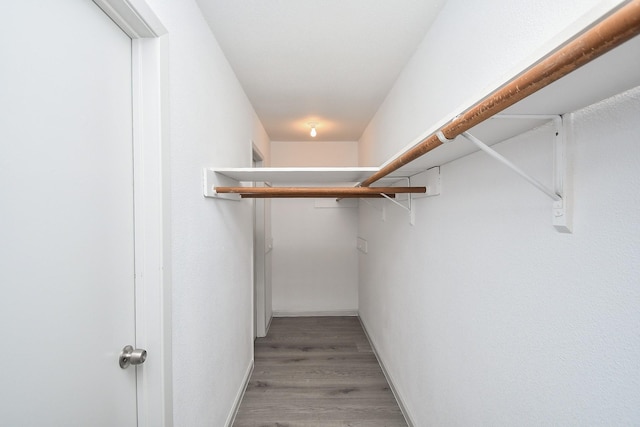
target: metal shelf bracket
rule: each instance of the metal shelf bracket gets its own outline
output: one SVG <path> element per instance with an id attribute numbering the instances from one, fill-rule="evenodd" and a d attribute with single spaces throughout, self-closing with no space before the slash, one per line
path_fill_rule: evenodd
<path id="1" fill-rule="evenodd" d="M 415 225 L 415 211 L 413 207 L 413 194 L 397 194 L 395 199 L 390 198 L 385 194 L 381 193 L 381 196 L 395 205 L 401 208 L 409 213 L 410 223 L 411 225 Z M 411 180 L 409 176 L 403 179 L 405 179 L 407 183 L 406 186 L 411 186 Z M 406 205 L 399 202 L 405 200 L 406 197 Z"/>
<path id="2" fill-rule="evenodd" d="M 406 180 L 406 185 L 410 187 L 414 186 L 425 187 L 426 193 L 397 193 L 395 199 L 389 197 L 385 194 L 381 194 L 382 197 L 409 213 L 410 221 L 410 225 L 415 225 L 416 215 L 416 208 L 415 199 L 437 196 L 440 195 L 441 190 L 440 167 L 438 166 L 408 177 L 400 178 Z M 385 204 L 380 208 L 376 206 L 372 203 L 365 199 L 360 199 L 375 209 L 382 212 L 382 220 L 386 221 L 386 215 Z"/>
<path id="3" fill-rule="evenodd" d="M 572 229 L 571 215 L 568 199 L 570 180 L 567 164 L 567 146 L 563 118 L 559 115 L 495 115 L 495 119 L 545 119 L 552 120 L 555 126 L 554 149 L 554 189 L 549 188 L 538 180 L 531 176 L 493 149 L 468 132 L 463 132 L 462 135 L 480 149 L 511 169 L 536 188 L 553 200 L 552 223 L 558 232 L 571 233 Z"/>

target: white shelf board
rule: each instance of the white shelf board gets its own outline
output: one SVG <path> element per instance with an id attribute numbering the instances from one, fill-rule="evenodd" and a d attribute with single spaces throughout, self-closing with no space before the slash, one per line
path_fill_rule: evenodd
<path id="1" fill-rule="evenodd" d="M 559 115 L 576 111 L 640 85 L 640 35 L 507 109 L 500 114 L 523 115 Z M 356 183 L 361 182 L 379 170 L 378 167 L 311 167 L 307 168 L 216 168 L 215 171 L 237 181 L 247 182 L 296 183 Z M 477 147 L 460 136 L 453 142 L 442 145 L 389 175 L 382 182 L 415 175 L 428 169 L 445 164 L 478 151 Z M 535 119 L 516 120 L 496 119 L 489 119 L 468 131 L 488 145 L 492 145 L 505 140 L 542 125 L 549 120 Z M 419 142 L 414 141 L 380 167 L 387 164 Z M 433 128 L 427 129 L 426 136 L 437 130 L 443 124 L 428 124 Z"/>
<path id="2" fill-rule="evenodd" d="M 576 111 L 640 85 L 640 35 L 598 58 L 505 110 L 500 114 L 523 115 L 560 115 Z M 400 169 L 396 173 L 409 176 L 436 166 L 440 166 L 479 150 L 462 137 L 457 137 L 455 142 L 442 145 Z M 488 145 L 492 145 L 520 134 L 543 124 L 544 120 L 495 120 L 489 119 L 469 130 L 471 134 L 479 138 Z M 409 150 L 409 146 L 402 151 Z"/>
<path id="3" fill-rule="evenodd" d="M 504 114 L 563 114 L 573 112 L 640 85 L 640 35 L 585 65 L 520 102 L 505 110 Z"/>
<path id="4" fill-rule="evenodd" d="M 282 183 L 351 183 L 355 183 L 360 182 L 379 170 L 377 167 L 294 167 L 268 168 L 212 168 L 216 172 L 240 182 L 269 182 L 273 184 Z"/>

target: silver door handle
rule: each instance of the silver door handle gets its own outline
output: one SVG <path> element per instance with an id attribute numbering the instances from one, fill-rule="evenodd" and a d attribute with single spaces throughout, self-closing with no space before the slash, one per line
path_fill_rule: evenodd
<path id="1" fill-rule="evenodd" d="M 119 364 L 122 369 L 126 369 L 130 365 L 139 365 L 145 362 L 147 355 L 147 351 L 143 349 L 135 349 L 130 345 L 126 345 L 123 349 L 119 357 Z"/>

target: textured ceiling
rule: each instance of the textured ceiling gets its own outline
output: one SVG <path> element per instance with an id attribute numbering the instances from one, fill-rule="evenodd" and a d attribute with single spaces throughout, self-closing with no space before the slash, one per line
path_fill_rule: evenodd
<path id="1" fill-rule="evenodd" d="M 404 66 L 415 50 L 442 6 L 443 0 L 196 0 L 271 139 L 278 141 L 310 141 L 308 122 L 317 122 L 318 140 L 351 141 L 358 139 L 384 99 Z"/>

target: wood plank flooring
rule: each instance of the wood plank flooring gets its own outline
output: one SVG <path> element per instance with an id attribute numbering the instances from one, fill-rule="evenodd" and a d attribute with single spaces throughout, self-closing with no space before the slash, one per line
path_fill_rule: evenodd
<path id="1" fill-rule="evenodd" d="M 255 367 L 235 421 L 234 427 L 394 427 L 407 425 L 364 333 L 357 317 L 301 317 L 297 318 L 274 318 L 267 337 L 257 339 L 255 345 Z"/>

